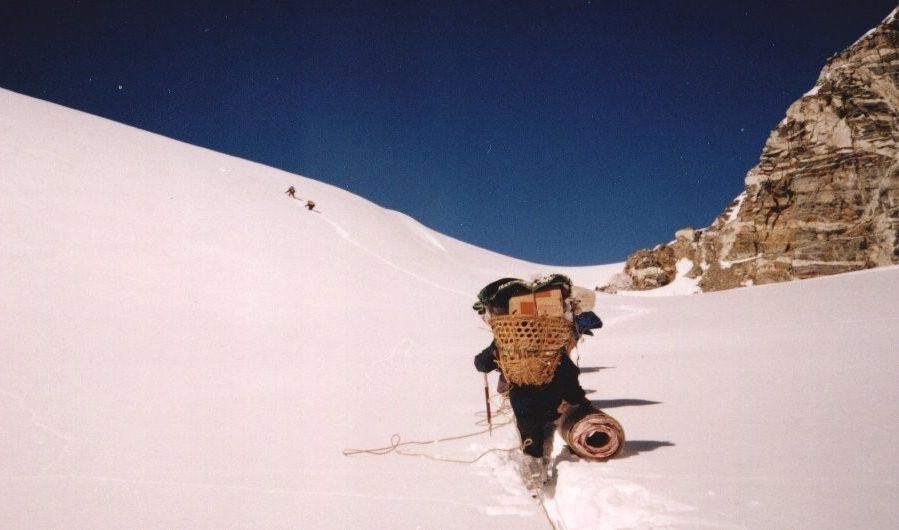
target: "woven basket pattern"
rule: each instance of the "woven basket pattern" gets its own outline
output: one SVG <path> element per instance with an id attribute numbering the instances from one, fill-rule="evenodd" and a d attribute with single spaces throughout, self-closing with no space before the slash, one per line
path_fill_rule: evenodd
<path id="1" fill-rule="evenodd" d="M 571 323 L 564 318 L 523 316 L 495 316 L 490 321 L 499 354 L 497 362 L 506 379 L 515 385 L 543 385 L 548 383 L 552 378 L 556 368 L 561 360 L 560 350 L 571 337 Z"/>

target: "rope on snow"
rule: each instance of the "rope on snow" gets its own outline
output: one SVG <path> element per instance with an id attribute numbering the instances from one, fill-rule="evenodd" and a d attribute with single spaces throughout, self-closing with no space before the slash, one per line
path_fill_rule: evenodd
<path id="1" fill-rule="evenodd" d="M 379 456 L 394 453 L 404 456 L 420 457 L 443 462 L 466 464 L 473 464 L 489 454 L 496 452 L 504 452 L 509 453 L 522 449 L 531 443 L 531 440 L 527 440 L 520 446 L 509 448 L 493 448 L 483 452 L 473 459 L 459 459 L 439 457 L 426 453 L 412 452 L 401 450 L 401 447 L 413 445 L 429 445 L 475 437 L 493 431 L 489 425 L 486 429 L 461 435 L 445 437 L 427 441 L 402 441 L 400 435 L 395 433 L 391 435 L 390 444 L 386 446 L 377 448 L 359 449 L 349 448 L 342 451 L 342 455 L 349 456 L 367 454 Z M 510 404 L 505 396 L 494 417 L 501 415 L 507 417 L 506 421 L 492 424 L 495 427 L 501 427 L 513 423 Z M 560 530 L 560 526 L 554 521 L 546 507 L 546 500 L 540 494 L 539 503 L 546 520 L 553 530 Z M 480 411 L 475 415 L 483 418 L 475 423 L 480 426 L 487 425 L 486 411 Z"/>
<path id="2" fill-rule="evenodd" d="M 520 446 L 509 448 L 493 448 L 483 452 L 475 458 L 470 460 L 439 457 L 426 453 L 413 452 L 402 450 L 402 447 L 414 445 L 424 446 L 476 437 L 492 431 L 488 425 L 488 428 L 474 432 L 455 436 L 451 436 L 425 441 L 403 441 L 400 435 L 396 433 L 391 435 L 390 444 L 384 447 L 364 449 L 357 449 L 351 448 L 342 450 L 342 455 L 351 456 L 360 454 L 383 455 L 394 453 L 405 456 L 421 457 L 444 462 L 468 464 L 475 463 L 490 453 L 499 452 L 510 452 L 520 449 Z M 504 398 L 496 413 L 510 418 L 510 408 L 508 400 Z M 487 425 L 486 411 L 475 414 L 483 418 L 475 423 L 479 426 Z M 500 427 L 513 423 L 512 418 L 500 423 L 493 423 L 493 427 Z"/>

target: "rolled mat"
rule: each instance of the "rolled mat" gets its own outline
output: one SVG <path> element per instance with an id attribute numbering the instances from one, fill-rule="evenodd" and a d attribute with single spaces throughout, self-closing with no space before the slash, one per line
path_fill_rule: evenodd
<path id="1" fill-rule="evenodd" d="M 619 454 L 625 444 L 625 434 L 623 428 L 614 418 L 594 407 L 585 405 L 577 405 L 569 408 L 563 415 L 560 422 L 560 434 L 574 453 L 584 459 L 599 461 L 607 460 Z"/>

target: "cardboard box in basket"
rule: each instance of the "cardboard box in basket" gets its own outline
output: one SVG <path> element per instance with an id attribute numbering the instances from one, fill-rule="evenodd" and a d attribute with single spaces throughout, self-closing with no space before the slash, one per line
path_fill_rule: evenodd
<path id="1" fill-rule="evenodd" d="M 541 316 L 562 317 L 564 314 L 561 289 L 556 288 L 539 291 L 532 294 L 528 294 L 511 297 L 509 300 L 509 315 Z"/>

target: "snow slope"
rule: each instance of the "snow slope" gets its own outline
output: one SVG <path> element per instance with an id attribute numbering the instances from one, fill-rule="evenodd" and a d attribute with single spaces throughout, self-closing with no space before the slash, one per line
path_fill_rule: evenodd
<path id="1" fill-rule="evenodd" d="M 1 528 L 596 528 L 895 528 L 899 523 L 896 441 L 899 268 L 705 295 L 658 297 L 599 296 L 597 309 L 607 326 L 579 348 L 582 381 L 598 404 L 623 422 L 629 441 L 624 457 L 602 465 L 573 461 L 557 452 L 559 477 L 544 510 L 529 500 L 515 479 L 509 451 L 489 452 L 472 465 L 392 454 L 344 456 L 344 449 L 384 447 L 396 433 L 405 441 L 429 441 L 482 431 L 483 379 L 471 368 L 471 356 L 489 343 L 489 333 L 470 308 L 479 287 L 499 277 L 562 271 L 584 286 L 602 285 L 620 265 L 568 269 L 523 263 L 437 234 L 414 220 L 322 183 L 185 144 L 0 89 L 0 361 L 0 523 Z M 515 429 L 507 424 L 477 436 L 401 448 L 439 458 L 473 460 L 489 449 L 514 447 Z M 291 184 L 321 210 L 311 213 L 282 193 Z"/>

